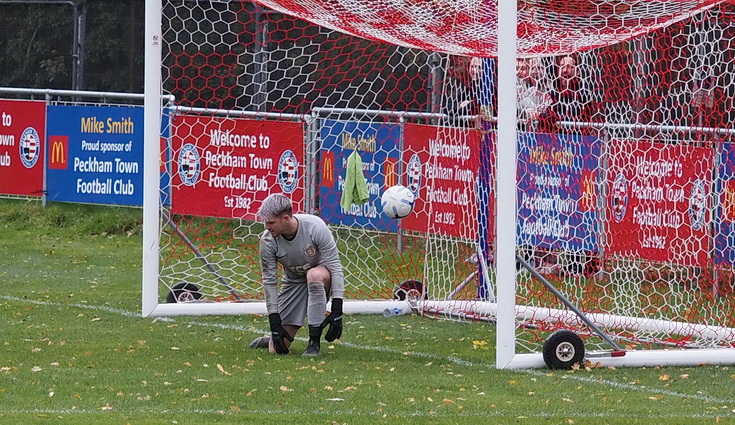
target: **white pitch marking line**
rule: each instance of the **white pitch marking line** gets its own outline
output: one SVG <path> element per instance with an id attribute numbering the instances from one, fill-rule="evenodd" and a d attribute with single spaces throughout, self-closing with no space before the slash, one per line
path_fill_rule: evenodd
<path id="1" fill-rule="evenodd" d="M 735 405 L 735 400 L 718 398 L 697 394 L 687 394 L 667 390 L 637 386 L 632 384 L 568 374 L 561 375 L 561 379 L 570 379 L 588 383 L 598 384 L 615 388 L 696 400 L 727 405 Z M 430 353 L 414 352 L 381 347 L 360 345 L 344 341 L 340 341 L 339 345 L 361 350 L 383 352 L 450 362 L 462 366 L 495 369 L 495 364 L 475 363 L 452 356 L 445 357 Z M 0 295 L 0 299 L 12 301 L 43 305 L 70 307 L 107 312 L 133 318 L 142 318 L 140 313 L 110 307 L 76 303 L 72 304 L 65 304 L 46 301 L 32 300 L 16 297 Z M 258 334 L 266 334 L 266 331 L 250 326 L 246 326 L 189 321 L 185 323 L 196 326 L 251 332 Z M 538 376 L 546 376 L 547 372 L 530 369 L 519 369 L 515 371 Z M 175 322 L 175 319 L 168 317 L 158 317 L 151 320 L 158 321 Z M 308 339 L 297 336 L 296 340 L 305 341 Z"/>
<path id="2" fill-rule="evenodd" d="M 62 415 L 97 414 L 101 415 L 122 414 L 142 414 L 149 415 L 153 414 L 182 415 L 194 414 L 235 416 L 243 413 L 227 410 L 205 409 L 182 409 L 178 410 L 166 409 L 156 410 L 134 409 L 117 410 L 113 408 L 109 410 L 96 409 L 92 410 L 86 409 L 38 409 L 34 410 L 26 409 L 10 409 L 2 410 L 2 414 Z M 580 419 L 593 418 L 604 418 L 651 419 L 713 419 L 722 418 L 729 415 L 712 413 L 702 414 L 694 414 L 683 416 L 674 414 L 666 415 L 613 414 L 605 412 L 591 412 L 587 414 L 577 414 L 566 412 L 538 412 L 522 415 L 526 418 L 556 418 L 560 417 Z M 453 418 L 468 417 L 510 417 L 501 411 L 469 413 L 463 412 L 447 415 L 418 411 L 414 412 L 394 412 L 389 415 L 393 416 L 398 415 L 402 416 L 434 418 L 451 416 Z M 353 415 L 357 414 L 361 416 L 381 416 L 385 414 L 376 411 L 358 412 L 351 410 L 327 410 L 321 409 L 309 412 L 309 415 L 320 416 L 338 416 Z M 260 410 L 247 409 L 246 414 L 291 415 L 300 415 L 306 412 L 294 410 L 278 410 L 274 409 Z"/>

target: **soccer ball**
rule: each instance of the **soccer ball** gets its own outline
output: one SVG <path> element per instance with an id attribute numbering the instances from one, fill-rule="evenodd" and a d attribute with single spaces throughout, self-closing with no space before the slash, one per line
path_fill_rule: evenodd
<path id="1" fill-rule="evenodd" d="M 413 209 L 415 198 L 413 192 L 404 186 L 400 185 L 396 185 L 389 188 L 384 192 L 381 198 L 381 205 L 384 213 L 389 217 L 395 219 L 402 219 L 409 215 Z"/>

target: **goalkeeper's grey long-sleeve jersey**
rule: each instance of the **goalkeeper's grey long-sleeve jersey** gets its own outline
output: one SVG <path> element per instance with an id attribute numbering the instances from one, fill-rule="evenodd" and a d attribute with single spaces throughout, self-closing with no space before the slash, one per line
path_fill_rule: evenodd
<path id="1" fill-rule="evenodd" d="M 267 310 L 268 314 L 279 312 L 278 307 L 277 270 L 279 262 L 283 267 L 282 283 L 306 283 L 306 273 L 309 268 L 321 265 L 327 268 L 331 274 L 331 297 L 336 298 L 343 298 L 344 290 L 344 279 L 343 270 L 336 243 L 332 234 L 324 221 L 317 216 L 306 214 L 294 214 L 299 224 L 296 235 L 292 241 L 279 236 L 275 238 L 267 230 L 262 233 L 260 239 L 260 259 Z"/>

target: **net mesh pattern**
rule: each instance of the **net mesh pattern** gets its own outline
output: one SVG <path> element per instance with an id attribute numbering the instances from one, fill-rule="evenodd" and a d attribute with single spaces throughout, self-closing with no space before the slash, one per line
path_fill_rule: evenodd
<path id="1" fill-rule="evenodd" d="M 316 2 L 262 1 L 262 5 L 341 32 L 361 37 L 424 50 L 475 56 L 497 56 L 497 29 L 498 3 L 493 1 L 443 1 L 439 0 L 411 1 L 392 0 L 388 1 L 333 0 Z M 560 1 L 518 1 L 518 47 L 520 56 L 569 53 L 612 44 L 661 28 L 722 2 L 710 0 L 696 1 L 592 1 L 582 0 Z"/>
<path id="2" fill-rule="evenodd" d="M 178 99 L 169 116 L 170 142 L 162 141 L 161 289 L 177 296 L 191 283 L 197 289 L 179 302 L 209 302 L 262 300 L 258 246 L 263 227 L 255 214 L 268 192 L 287 192 L 299 211 L 320 214 L 333 231 L 343 258 L 348 300 L 395 299 L 412 290 L 425 300 L 422 314 L 457 320 L 494 320 L 494 254 L 497 244 L 494 218 L 506 206 L 495 203 L 496 83 L 495 3 L 477 2 L 245 2 L 170 1 L 164 4 L 163 90 Z M 711 1 L 643 2 L 561 2 L 519 1 L 517 212 L 517 253 L 617 340 L 629 347 L 730 346 L 735 339 L 732 306 L 735 252 L 731 235 L 735 214 L 735 157 L 730 126 L 734 118 L 735 32 L 733 4 Z M 518 341 L 523 350 L 538 351 L 548 333 L 560 328 L 575 329 L 593 346 L 605 345 L 537 279 L 519 264 L 517 268 Z M 382 213 L 380 195 L 388 188 L 400 183 L 417 195 L 412 214 L 400 221 Z M 348 162 L 355 151 L 361 158 L 369 202 L 342 205 Z"/>

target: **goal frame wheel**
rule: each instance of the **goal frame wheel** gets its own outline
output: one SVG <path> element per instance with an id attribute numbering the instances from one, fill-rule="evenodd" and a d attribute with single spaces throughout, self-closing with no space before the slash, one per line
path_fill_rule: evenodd
<path id="1" fill-rule="evenodd" d="M 582 364 L 585 355 L 584 342 L 576 333 L 566 329 L 562 329 L 551 334 L 544 343 L 542 353 L 545 364 L 551 369 L 564 369 L 569 370 L 576 364 Z"/>
<path id="2" fill-rule="evenodd" d="M 402 282 L 398 285 L 394 291 L 394 299 L 402 301 L 409 299 L 419 300 L 420 299 L 424 300 L 428 299 L 428 295 L 423 284 L 420 280 L 410 279 Z"/>
<path id="3" fill-rule="evenodd" d="M 166 298 L 166 303 L 180 303 L 200 300 L 203 296 L 199 287 L 195 284 L 188 282 L 180 282 L 172 286 Z"/>

